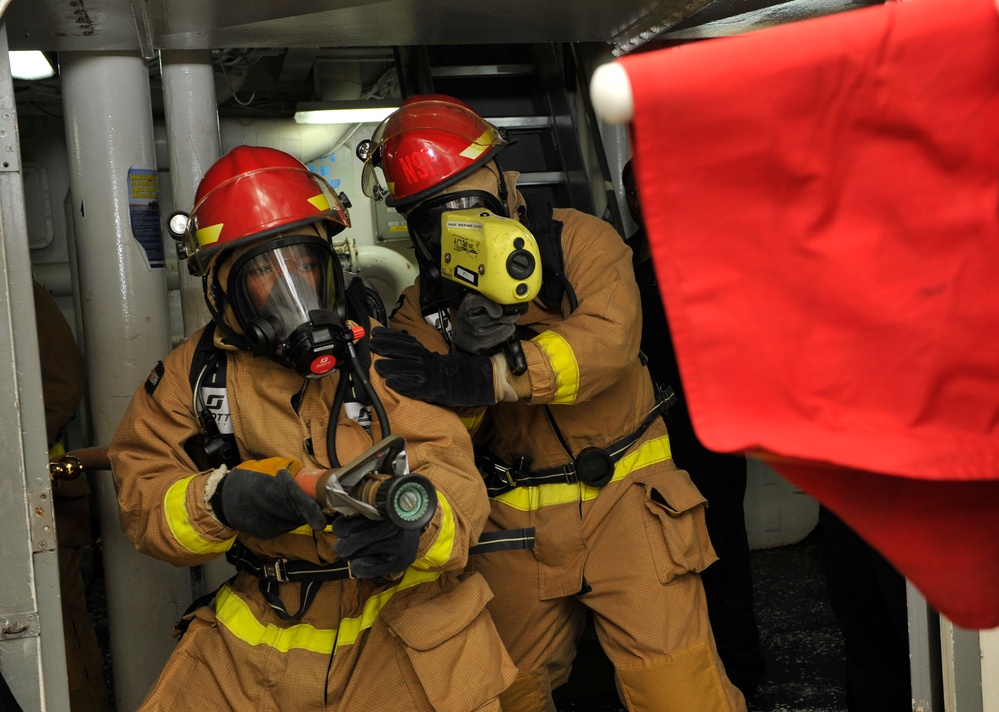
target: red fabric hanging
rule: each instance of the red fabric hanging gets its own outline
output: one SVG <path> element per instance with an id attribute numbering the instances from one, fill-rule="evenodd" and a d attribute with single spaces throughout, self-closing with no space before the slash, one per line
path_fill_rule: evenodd
<path id="1" fill-rule="evenodd" d="M 706 445 L 720 451 L 746 450 L 775 458 L 777 469 L 825 503 L 893 562 L 936 608 L 963 627 L 999 626 L 999 297 L 999 17 L 994 0 L 922 0 L 876 6 L 737 36 L 626 57 L 620 60 L 633 87 L 635 110 L 632 131 L 634 162 L 649 237 L 695 428 Z"/>

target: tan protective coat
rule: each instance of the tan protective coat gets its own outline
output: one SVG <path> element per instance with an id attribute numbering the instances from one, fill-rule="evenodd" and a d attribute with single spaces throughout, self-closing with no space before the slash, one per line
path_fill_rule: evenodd
<path id="1" fill-rule="evenodd" d="M 674 468 L 664 423 L 659 418 L 617 464 L 612 482 L 599 490 L 576 482 L 517 488 L 493 499 L 487 530 L 536 527 L 534 551 L 507 551 L 475 556 L 471 567 L 484 574 L 496 596 L 488 607 L 519 670 L 518 680 L 503 697 L 504 712 L 552 710 L 548 689 L 566 682 L 587 607 L 593 611 L 598 636 L 617 672 L 618 686 L 631 710 L 667 709 L 633 702 L 642 699 L 671 699 L 668 709 L 745 710 L 745 701 L 725 676 L 711 635 L 699 573 L 716 559 L 704 523 L 705 502 L 685 471 Z M 638 358 L 641 332 L 640 299 L 631 264 L 631 252 L 609 224 L 572 209 L 555 209 L 554 218 L 562 223 L 563 270 L 578 297 L 578 306 L 572 314 L 565 299 L 560 310 L 547 309 L 536 299 L 520 321 L 530 384 L 530 399 L 498 403 L 483 414 L 463 413 L 467 423 L 476 422 L 475 441 L 509 464 L 517 454 L 533 458 L 532 470 L 562 465 L 573 460 L 559 441 L 542 405 L 547 405 L 573 456 L 589 446 L 605 447 L 634 433 L 654 405 L 655 396 L 649 374 Z M 447 342 L 420 314 L 418 284 L 405 292 L 391 325 L 415 335 L 432 350 L 447 352 Z M 495 177 L 485 168 L 450 190 L 496 188 Z M 522 215 L 523 198 L 515 189 L 516 174 L 507 173 L 511 215 Z M 653 689 L 650 676 L 638 675 L 634 668 L 653 665 L 663 672 Z M 693 670 L 705 684 L 692 686 L 681 680 Z M 666 664 L 675 656 L 685 659 L 683 667 Z"/>
<path id="2" fill-rule="evenodd" d="M 200 608 L 142 708 L 147 710 L 210 709 L 303 711 L 340 709 L 497 710 L 496 696 L 512 681 L 515 672 L 484 609 L 491 594 L 480 576 L 463 574 L 469 545 L 476 541 L 487 515 L 487 498 L 473 464 L 468 436 L 453 413 L 394 395 L 371 368 L 370 379 L 387 412 L 392 432 L 406 438 L 411 471 L 426 475 L 438 489 L 441 505 L 421 541 L 420 557 L 401 580 L 385 586 L 366 580 L 325 581 L 308 611 L 297 621 L 284 621 L 264 602 L 255 577 L 243 572 L 219 591 L 214 606 Z M 182 567 L 203 563 L 228 549 L 237 533 L 219 524 L 205 503 L 205 487 L 211 472 L 195 472 L 182 444 L 198 431 L 188 373 L 199 334 L 195 334 L 167 357 L 154 392 L 139 386 L 109 451 L 119 495 L 121 522 L 125 533 L 140 551 Z M 242 460 L 277 456 L 297 457 L 305 467 L 327 467 L 326 432 L 338 375 L 309 382 L 269 359 L 230 349 L 226 384 L 233 426 Z M 334 561 L 332 530 L 320 534 L 306 527 L 267 541 L 239 534 L 240 541 L 257 554 L 322 563 Z M 374 443 L 371 435 L 341 413 L 335 426 L 338 461 L 346 463 Z M 290 613 L 298 610 L 299 584 L 282 584 L 281 597 Z M 373 417 L 372 432 L 379 439 L 378 419 Z M 297 413 L 291 398 L 301 393 Z"/>

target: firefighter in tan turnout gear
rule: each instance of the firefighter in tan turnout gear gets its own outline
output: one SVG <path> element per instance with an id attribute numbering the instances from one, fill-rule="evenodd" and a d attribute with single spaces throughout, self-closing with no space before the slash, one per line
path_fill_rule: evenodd
<path id="1" fill-rule="evenodd" d="M 498 698 L 516 672 L 484 607 L 491 595 L 482 575 L 462 573 L 487 516 L 488 502 L 466 430 L 452 412 L 398 395 L 369 366 L 364 320 L 352 311 L 353 298 L 329 239 L 349 224 L 345 207 L 326 182 L 288 154 L 273 149 L 242 146 L 231 150 L 210 168 L 198 187 L 195 207 L 179 231 L 191 270 L 202 275 L 213 323 L 174 350 L 138 389 L 109 448 L 124 531 L 140 551 L 179 566 L 193 566 L 225 554 L 239 572 L 185 619 L 178 646 L 144 702 L 142 710 L 450 710 L 500 710 Z M 330 516 L 294 479 L 300 470 L 344 466 L 389 433 L 404 438 L 409 471 L 432 481 L 438 499 L 433 517 L 423 529 L 404 528 L 387 519 L 347 513 Z"/>
<path id="2" fill-rule="evenodd" d="M 504 712 L 554 710 L 551 691 L 567 679 L 588 608 L 593 612 L 597 634 L 614 667 L 620 696 L 630 710 L 696 712 L 746 710 L 742 695 L 727 679 L 715 649 L 699 573 L 715 559 L 704 524 L 704 500 L 685 472 L 674 468 L 662 412 L 668 399 L 654 384 L 640 358 L 640 304 L 628 247 L 607 223 L 572 209 L 557 209 L 517 191 L 517 173 L 502 173 L 495 158 L 506 143 L 499 131 L 456 99 L 435 95 L 410 99 L 358 147 L 366 195 L 386 201 L 406 216 L 420 264 L 418 283 L 404 292 L 388 327 L 374 329 L 370 348 L 385 357 L 374 364 L 389 386 L 401 394 L 456 408 L 474 433 L 477 461 L 492 499 L 488 530 L 533 530 L 534 546 L 474 554 L 471 566 L 486 577 L 495 595 L 488 607 L 520 674 L 501 699 Z M 521 315 L 471 289 L 455 290 L 456 279 L 443 279 L 457 253 L 441 250 L 442 234 L 461 225 L 472 208 L 517 220 L 536 237 L 543 269 L 542 290 Z M 531 260 L 518 254 L 510 274 L 526 274 Z M 520 369 L 512 351 L 523 353 Z M 477 270 L 467 270 L 470 284 Z"/>

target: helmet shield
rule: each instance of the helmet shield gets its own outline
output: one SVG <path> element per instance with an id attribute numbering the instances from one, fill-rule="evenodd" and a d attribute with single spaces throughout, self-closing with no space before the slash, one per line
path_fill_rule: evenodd
<path id="1" fill-rule="evenodd" d="M 196 204 L 191 214 L 184 240 L 187 253 L 192 256 L 197 273 L 204 274 L 212 257 L 226 249 L 239 246 L 310 223 L 325 222 L 330 237 L 350 225 L 347 211 L 338 196 L 326 181 L 287 154 L 273 152 L 288 159 L 285 165 L 260 165 L 265 161 L 244 161 L 231 166 L 234 150 L 210 168 L 200 186 Z M 256 154 L 270 149 L 241 147 Z"/>
<path id="2" fill-rule="evenodd" d="M 287 352 L 292 334 L 304 325 L 316 323 L 318 314 L 325 315 L 323 321 L 329 321 L 343 301 L 343 285 L 338 261 L 329 244 L 320 238 L 302 235 L 286 237 L 268 241 L 249 250 L 235 261 L 229 274 L 227 291 L 231 301 L 234 315 L 240 326 L 251 340 L 263 339 L 274 353 Z"/>
<path id="3" fill-rule="evenodd" d="M 408 103 L 384 120 L 376 129 L 363 153 L 365 162 L 361 182 L 365 195 L 376 200 L 384 198 L 389 206 L 399 207 L 416 202 L 458 181 L 465 175 L 490 160 L 507 142 L 498 129 L 468 108 L 458 103 L 434 99 Z"/>

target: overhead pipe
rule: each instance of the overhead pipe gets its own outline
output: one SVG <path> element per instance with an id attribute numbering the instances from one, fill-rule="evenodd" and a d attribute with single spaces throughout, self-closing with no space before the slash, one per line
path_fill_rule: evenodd
<path id="1" fill-rule="evenodd" d="M 222 117 L 217 120 L 220 137 L 220 156 L 238 145 L 263 146 L 280 149 L 306 163 L 325 156 L 338 147 L 347 130 L 343 125 L 318 125 L 298 124 L 290 119 L 276 119 Z M 163 171 L 170 170 L 169 133 L 167 126 L 160 121 L 154 125 L 156 162 L 158 168 Z M 190 140 L 183 134 L 178 134 L 178 141 Z M 190 197 L 193 202 L 193 190 Z"/>
<path id="2" fill-rule="evenodd" d="M 346 134 L 349 127 L 342 125 L 316 125 L 298 124 L 290 119 L 260 119 L 226 118 L 220 121 L 223 153 L 239 145 L 263 146 L 278 149 L 286 152 L 305 163 L 321 158 L 334 150 Z"/>
<path id="3" fill-rule="evenodd" d="M 306 163 L 325 156 L 338 147 L 346 132 L 342 125 L 297 124 L 291 119 L 273 119 L 220 117 L 218 121 L 220 140 L 220 155 L 239 145 L 265 146 L 280 149 Z M 156 161 L 159 171 L 169 171 L 171 165 L 167 125 L 162 122 L 155 122 L 154 128 Z M 183 133 L 177 140 L 182 141 L 189 140 Z"/>
<path id="4" fill-rule="evenodd" d="M 416 267 L 403 255 L 391 249 L 382 246 L 353 244 L 349 269 L 373 281 L 387 309 L 391 310 L 392 306 L 405 288 L 413 284 L 417 275 Z"/>

